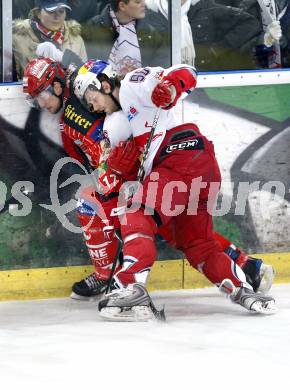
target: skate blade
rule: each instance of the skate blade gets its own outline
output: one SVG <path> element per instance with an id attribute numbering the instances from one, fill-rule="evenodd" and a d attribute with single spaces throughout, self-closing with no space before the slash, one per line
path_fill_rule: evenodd
<path id="1" fill-rule="evenodd" d="M 98 300 L 100 298 L 101 294 L 96 295 L 88 297 L 86 296 L 82 296 L 77 294 L 73 292 L 72 292 L 70 296 L 70 298 L 75 300 L 87 302 L 94 302 Z"/>
<path id="2" fill-rule="evenodd" d="M 260 272 L 261 276 L 261 281 L 260 285 L 258 289 L 258 292 L 260 292 L 264 294 L 268 292 L 271 288 L 273 283 L 273 280 L 275 276 L 275 272 L 273 267 L 270 265 L 263 264 L 262 263 Z"/>
<path id="3" fill-rule="evenodd" d="M 137 306 L 123 310 L 119 307 L 108 307 L 104 308 L 99 311 L 99 315 L 106 320 L 110 321 L 123 322 L 145 322 L 154 319 L 153 314 L 151 310 L 148 306 Z"/>
<path id="4" fill-rule="evenodd" d="M 253 311 L 259 314 L 270 315 L 276 314 L 278 310 L 276 306 L 274 301 L 270 301 L 267 303 L 263 303 L 258 301 L 258 302 L 253 303 L 253 304 L 251 307 L 251 311 Z"/>

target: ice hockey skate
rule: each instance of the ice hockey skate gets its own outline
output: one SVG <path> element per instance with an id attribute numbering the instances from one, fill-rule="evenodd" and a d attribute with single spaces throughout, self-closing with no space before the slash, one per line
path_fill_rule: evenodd
<path id="1" fill-rule="evenodd" d="M 239 304 L 248 310 L 256 312 L 262 314 L 270 315 L 271 314 L 275 314 L 277 311 L 274 298 L 265 295 L 260 293 L 257 293 L 246 287 L 235 287 L 233 283 L 230 279 L 224 279 L 220 285 L 219 289 L 223 293 L 230 297 L 231 301 L 234 303 Z"/>
<path id="2" fill-rule="evenodd" d="M 88 276 L 84 279 L 80 281 L 73 284 L 72 289 L 71 297 L 72 299 L 81 300 L 94 300 L 101 294 L 105 291 L 108 283 L 108 281 L 99 279 L 97 279 L 95 273 L 92 273 L 92 274 Z"/>
<path id="3" fill-rule="evenodd" d="M 254 292 L 257 292 L 265 294 L 271 289 L 275 275 L 274 269 L 273 269 L 272 265 L 265 264 L 262 260 L 251 257 L 249 257 L 243 269 L 246 276 L 247 281 L 253 288 Z"/>
<path id="4" fill-rule="evenodd" d="M 247 282 L 251 285 L 255 293 L 256 292 L 267 293 L 271 289 L 275 275 L 272 265 L 265 264 L 262 259 L 256 258 L 249 256 L 239 248 L 232 244 L 231 243 L 224 251 L 231 259 L 239 264 L 238 260 L 241 256 L 245 260 L 242 268 L 245 274 Z"/>
<path id="5" fill-rule="evenodd" d="M 104 296 L 99 303 L 98 307 L 100 316 L 109 321 L 124 321 L 128 322 L 141 321 L 146 321 L 154 319 L 165 321 L 165 315 L 164 310 L 159 311 L 155 307 L 144 285 L 140 283 L 129 284 L 126 288 L 116 289 Z"/>

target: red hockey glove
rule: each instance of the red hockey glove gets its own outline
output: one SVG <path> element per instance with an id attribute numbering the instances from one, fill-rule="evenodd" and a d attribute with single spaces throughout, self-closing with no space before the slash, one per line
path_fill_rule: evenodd
<path id="1" fill-rule="evenodd" d="M 120 142 L 118 146 L 111 151 L 107 161 L 109 168 L 116 173 L 122 177 L 126 180 L 135 180 L 137 176 L 138 171 L 140 164 L 139 158 L 140 154 L 139 148 L 138 148 L 133 140 L 131 140 L 124 142 Z"/>
<path id="2" fill-rule="evenodd" d="M 176 90 L 174 86 L 172 85 L 170 81 L 164 79 L 163 81 L 159 82 L 157 86 L 153 90 L 151 98 L 153 103 L 158 107 L 165 109 L 172 107 L 172 104 L 176 96 Z"/>
<path id="3" fill-rule="evenodd" d="M 173 70 L 166 76 L 157 85 L 154 89 L 151 96 L 152 101 L 157 107 L 161 107 L 164 109 L 169 109 L 176 105 L 177 101 L 180 97 L 183 92 L 190 91 L 195 87 L 196 83 L 196 74 L 191 70 L 184 68 Z"/>

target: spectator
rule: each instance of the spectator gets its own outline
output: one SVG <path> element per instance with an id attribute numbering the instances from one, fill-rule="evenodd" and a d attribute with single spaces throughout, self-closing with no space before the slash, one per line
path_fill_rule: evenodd
<path id="1" fill-rule="evenodd" d="M 100 15 L 95 16 L 88 24 L 85 36 L 86 41 L 90 41 L 93 50 L 89 51 L 90 56 L 107 59 L 114 65 L 115 70 L 121 73 L 125 73 L 142 65 L 157 65 L 165 61 L 169 63 L 169 53 L 170 55 L 169 42 L 168 24 L 165 19 L 160 21 L 155 12 L 145 10 L 145 0 L 111 0 L 108 5 L 104 8 Z"/>
<path id="2" fill-rule="evenodd" d="M 70 17 L 80 23 L 86 22 L 87 20 L 91 19 L 92 15 L 96 15 L 100 13 L 103 7 L 107 4 L 107 0 L 68 0 L 67 3 L 72 9 Z M 34 0 L 13 0 L 13 19 L 21 18 L 22 19 L 27 19 L 29 12 L 34 6 Z"/>
<path id="3" fill-rule="evenodd" d="M 69 0 L 68 2 L 70 5 L 72 9 L 71 16 L 72 19 L 74 19 L 80 23 L 84 23 L 91 19 L 92 15 L 96 15 L 100 14 L 102 10 L 108 2 L 107 0 Z"/>
<path id="4" fill-rule="evenodd" d="M 182 30 L 181 49 L 181 54 L 182 62 L 194 66 L 195 64 L 195 50 L 192 35 L 191 26 L 190 26 L 187 14 L 192 4 L 192 0 L 181 0 L 181 15 L 182 21 L 181 26 Z M 159 12 L 168 20 L 168 4 L 167 0 L 146 0 L 146 6 L 150 9 L 158 13 Z"/>
<path id="5" fill-rule="evenodd" d="M 12 15 L 13 19 L 26 19 L 28 16 L 30 11 L 34 6 L 34 0 L 25 0 L 27 1 L 19 0 L 13 0 L 12 4 L 13 6 L 12 11 Z"/>
<path id="6" fill-rule="evenodd" d="M 257 38 L 256 45 L 253 50 L 257 65 L 260 68 L 275 68 L 283 66 L 288 68 L 289 64 L 288 57 L 289 26 L 290 22 L 288 0 L 275 0 L 276 7 L 273 11 L 276 17 L 271 16 L 266 10 L 266 2 L 264 7 L 262 7 L 257 0 L 217 0 L 218 2 L 231 7 L 238 7 L 254 16 L 259 24 L 260 33 Z"/>
<path id="7" fill-rule="evenodd" d="M 185 10 L 188 6 L 187 17 L 192 33 L 196 55 L 195 64 L 199 71 L 212 70 L 250 69 L 255 66 L 251 50 L 256 42 L 256 38 L 259 33 L 259 25 L 254 17 L 242 10 L 225 6 L 217 3 L 213 0 L 195 0 L 187 1 L 183 0 L 183 6 Z M 167 0 L 147 0 L 147 6 L 153 10 L 158 6 L 158 13 L 160 18 L 164 15 L 164 11 L 167 7 Z M 184 23 L 183 21 L 183 38 L 184 36 Z M 183 47 L 187 46 L 184 41 Z"/>
<path id="8" fill-rule="evenodd" d="M 81 31 L 81 26 L 76 21 L 72 20 L 66 21 L 66 12 L 71 10 L 66 1 L 50 0 L 35 0 L 36 7 L 31 10 L 29 15 L 29 19 L 13 21 L 13 50 L 15 61 L 17 75 L 18 79 L 22 79 L 23 75 L 23 71 L 28 62 L 32 59 L 36 57 L 36 48 L 39 43 L 47 41 L 52 42 L 58 49 L 63 50 L 67 48 L 71 50 L 81 57 L 84 62 L 87 58 L 84 42 L 80 35 Z"/>
<path id="9" fill-rule="evenodd" d="M 281 54 L 282 66 L 285 67 L 289 68 L 290 66 L 290 8 L 289 1 L 287 0 L 276 0 L 278 15 L 280 15 L 280 22 L 282 30 L 282 37 L 280 40 Z"/>
<path id="10" fill-rule="evenodd" d="M 193 33 L 193 38 L 197 54 L 197 68 L 200 70 L 220 70 L 243 69 L 250 69 L 255 68 L 255 64 L 252 53 L 253 48 L 260 31 L 259 25 L 254 17 L 243 10 L 225 6 L 218 4 L 213 0 L 194 0 L 194 4 L 190 9 L 188 13 L 188 17 Z"/>

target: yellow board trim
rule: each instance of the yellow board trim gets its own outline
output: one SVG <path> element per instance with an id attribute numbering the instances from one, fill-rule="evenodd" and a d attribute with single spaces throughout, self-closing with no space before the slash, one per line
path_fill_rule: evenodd
<path id="1" fill-rule="evenodd" d="M 33 269 L 23 270 L 0 271 L 0 301 L 9 300 L 18 300 L 65 297 L 70 295 L 71 287 L 73 283 L 82 279 L 94 271 L 92 266 L 71 266 L 69 267 L 64 267 Z M 155 262 L 154 266 L 152 270 L 148 286 L 150 291 L 161 290 L 168 290 L 209 287 L 210 284 L 205 277 L 190 266 L 187 261 L 182 259 L 178 260 L 168 260 Z M 290 253 L 273 253 L 271 254 L 259 254 L 254 256 L 263 259 L 265 263 L 273 265 L 276 273 L 275 283 L 290 283 Z"/>

